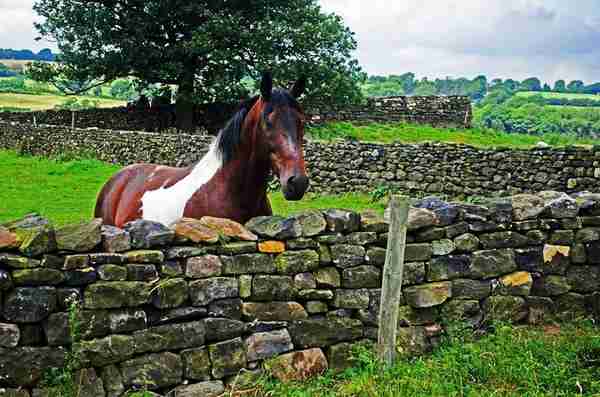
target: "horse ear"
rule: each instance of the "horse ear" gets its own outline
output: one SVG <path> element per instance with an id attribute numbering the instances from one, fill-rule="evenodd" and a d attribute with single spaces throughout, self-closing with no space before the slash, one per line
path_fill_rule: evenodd
<path id="1" fill-rule="evenodd" d="M 261 84 L 261 94 L 262 98 L 266 101 L 270 101 L 271 99 L 273 84 L 272 76 L 271 72 L 267 72 L 269 71 L 263 73 Z"/>
<path id="2" fill-rule="evenodd" d="M 306 76 L 301 76 L 295 83 L 291 90 L 291 95 L 296 99 L 300 97 L 304 92 L 306 88 L 307 80 Z"/>

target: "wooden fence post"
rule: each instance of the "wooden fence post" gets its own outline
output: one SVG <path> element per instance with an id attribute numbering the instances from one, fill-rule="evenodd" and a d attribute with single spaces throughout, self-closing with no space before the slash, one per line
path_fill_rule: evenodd
<path id="1" fill-rule="evenodd" d="M 72 113 L 71 128 L 73 131 L 75 128 L 75 111 L 72 110 L 71 113 Z"/>
<path id="2" fill-rule="evenodd" d="M 378 356 L 388 366 L 392 365 L 396 354 L 396 343 L 397 327 L 403 275 L 405 246 L 406 242 L 407 226 L 409 207 L 409 200 L 407 196 L 393 195 L 390 202 L 390 222 L 385 263 L 384 267 L 379 318 L 378 343 Z"/>

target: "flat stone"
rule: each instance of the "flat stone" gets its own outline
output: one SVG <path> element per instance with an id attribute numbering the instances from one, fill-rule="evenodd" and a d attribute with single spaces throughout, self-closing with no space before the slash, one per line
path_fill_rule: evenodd
<path id="1" fill-rule="evenodd" d="M 329 267 L 327 268 L 323 268 L 319 269 L 314 273 L 317 284 L 319 287 L 332 288 L 339 288 L 341 285 L 341 277 L 337 269 L 333 267 Z"/>
<path id="2" fill-rule="evenodd" d="M 432 244 L 433 255 L 436 256 L 447 255 L 451 253 L 456 249 L 455 245 L 453 241 L 448 239 L 443 239 L 441 240 L 433 241 Z"/>
<path id="3" fill-rule="evenodd" d="M 528 194 L 520 194 L 512 197 L 513 215 L 513 219 L 516 221 L 521 221 L 538 217 L 543 211 L 545 206 L 545 202 L 543 198 L 534 195 Z"/>
<path id="4" fill-rule="evenodd" d="M 260 216 L 252 219 L 246 223 L 245 227 L 252 232 L 262 237 L 278 240 L 285 240 L 300 237 L 302 233 L 301 223 L 296 218 L 285 218 L 277 216 Z"/>
<path id="5" fill-rule="evenodd" d="M 134 307 L 143 305 L 149 302 L 150 298 L 152 285 L 144 282 L 124 281 L 119 281 L 115 282 L 98 282 L 87 287 L 84 293 L 84 304 L 87 309 L 103 309 L 127 307 Z"/>
<path id="6" fill-rule="evenodd" d="M 492 284 L 491 281 L 486 281 L 466 279 L 457 279 L 452 281 L 452 296 L 456 298 L 465 299 L 473 299 L 478 300 L 483 299 L 491 295 L 491 288 Z"/>
<path id="7" fill-rule="evenodd" d="M 152 295 L 152 302 L 153 306 L 159 309 L 172 309 L 183 305 L 188 299 L 188 283 L 183 279 L 174 278 L 174 279 L 161 280 L 159 284 L 154 287 Z"/>
<path id="8" fill-rule="evenodd" d="M 205 323 L 202 321 L 191 322 L 180 324 L 170 324 L 158 326 L 137 331 L 133 333 L 133 343 L 136 354 L 169 350 L 178 350 L 201 346 L 205 343 L 207 330 Z"/>
<path id="9" fill-rule="evenodd" d="M 184 267 L 180 262 L 171 260 L 172 261 L 167 261 L 160 265 L 159 266 L 159 272 L 162 278 L 179 277 L 184 275 Z"/>
<path id="10" fill-rule="evenodd" d="M 298 295 L 299 299 L 304 300 L 330 300 L 334 299 L 334 294 L 331 290 L 313 289 L 303 290 L 299 291 Z"/>
<path id="11" fill-rule="evenodd" d="M 64 365 L 65 351 L 60 348 L 38 347 L 24 347 L 4 348 L 0 347 L 0 372 L 3 376 L 3 384 L 24 387 L 31 387 L 36 385 L 42 378 L 46 370 L 52 368 L 60 368 Z"/>
<path id="12" fill-rule="evenodd" d="M 37 226 L 23 227 L 18 226 L 13 228 L 8 226 L 9 231 L 17 235 L 17 238 L 21 243 L 18 250 L 24 255 L 28 257 L 36 257 L 53 252 L 57 250 L 54 228 L 49 224 L 41 224 Z"/>
<path id="13" fill-rule="evenodd" d="M 307 349 L 309 350 L 298 351 L 282 355 L 273 360 L 268 369 L 273 375 L 277 379 L 282 382 L 303 381 L 320 375 L 327 371 L 328 367 L 327 359 L 320 348 Z"/>
<path id="14" fill-rule="evenodd" d="M 302 232 L 302 236 L 307 237 L 312 237 L 320 234 L 324 232 L 327 226 L 325 218 L 321 212 L 316 210 L 308 210 L 295 215 L 294 217 L 300 225 Z"/>
<path id="15" fill-rule="evenodd" d="M 158 272 L 154 264 L 129 264 L 126 266 L 128 274 L 128 281 L 153 281 L 159 279 Z"/>
<path id="16" fill-rule="evenodd" d="M 109 252 L 123 252 L 131 250 L 131 237 L 129 233 L 125 230 L 108 225 L 103 225 L 101 229 L 101 233 L 102 247 L 104 251 Z"/>
<path id="17" fill-rule="evenodd" d="M 240 298 L 245 299 L 250 298 L 252 294 L 252 282 L 253 276 L 251 275 L 242 275 L 238 277 L 239 287 L 239 292 Z"/>
<path id="18" fill-rule="evenodd" d="M 437 217 L 439 221 L 439 226 L 447 226 L 452 224 L 455 220 L 459 214 L 459 209 L 454 205 L 443 201 L 436 197 L 426 197 L 422 199 L 417 201 L 414 205 L 415 208 L 419 208 L 431 210 Z"/>
<path id="19" fill-rule="evenodd" d="M 314 275 L 311 273 L 301 273 L 294 276 L 294 287 L 299 290 L 302 289 L 313 289 L 317 288 L 317 282 Z"/>
<path id="20" fill-rule="evenodd" d="M 179 355 L 168 352 L 155 354 L 138 357 L 121 363 L 120 366 L 123 377 L 124 386 L 140 388 L 143 387 L 151 390 L 155 390 L 180 384 L 182 380 L 183 370 L 183 364 Z"/>
<path id="21" fill-rule="evenodd" d="M 189 278 L 198 279 L 219 276 L 222 274 L 223 265 L 219 257 L 214 255 L 203 255 L 205 256 L 191 257 L 186 260 L 185 276 Z"/>
<path id="22" fill-rule="evenodd" d="M 261 301 L 286 301 L 293 300 L 296 296 L 298 292 L 295 286 L 294 279 L 290 276 L 258 275 L 253 277 L 251 299 Z"/>
<path id="23" fill-rule="evenodd" d="M 366 251 L 364 247 L 357 245 L 338 244 L 331 247 L 331 251 L 334 264 L 338 267 L 343 268 L 353 267 L 361 264 L 365 261 Z"/>
<path id="24" fill-rule="evenodd" d="M 199 347 L 201 348 L 196 348 L 184 350 L 181 352 L 181 356 L 184 363 L 184 378 L 198 381 L 207 381 L 211 379 L 210 371 L 211 369 L 211 365 L 207 347 Z"/>
<path id="25" fill-rule="evenodd" d="M 231 257 L 220 257 L 223 264 L 223 275 L 237 275 L 261 273 L 271 274 L 276 272 L 276 266 L 271 256 L 266 254 L 244 254 Z"/>
<path id="26" fill-rule="evenodd" d="M 334 307 L 345 309 L 364 309 L 368 308 L 369 304 L 369 300 L 370 296 L 368 290 L 364 289 L 337 289 L 335 293 L 333 304 Z"/>
<path id="27" fill-rule="evenodd" d="M 323 264 L 331 264 L 333 260 L 329 246 L 323 244 L 319 244 L 319 250 L 318 248 L 320 263 Z"/>
<path id="28" fill-rule="evenodd" d="M 111 311 L 108 315 L 109 326 L 112 333 L 126 333 L 146 328 L 147 324 L 147 317 L 144 310 L 136 309 L 126 309 L 120 310 Z"/>
<path id="29" fill-rule="evenodd" d="M 11 250 L 19 248 L 21 242 L 18 239 L 16 234 L 11 232 L 7 229 L 1 226 L 0 227 L 0 250 Z"/>
<path id="30" fill-rule="evenodd" d="M 217 300 L 210 303 L 208 307 L 208 316 L 215 317 L 221 317 L 231 319 L 240 320 L 242 316 L 242 300 L 238 298 L 227 299 Z"/>
<path id="31" fill-rule="evenodd" d="M 503 295 L 512 295 L 525 296 L 529 295 L 533 284 L 533 279 L 530 273 L 523 271 L 519 271 L 507 275 L 500 278 L 499 293 Z"/>
<path id="32" fill-rule="evenodd" d="M 186 242 L 189 241 L 196 243 L 200 243 L 213 244 L 219 242 L 219 233 L 216 231 L 208 227 L 199 220 L 190 218 L 182 218 L 169 227 L 174 233 L 176 241 Z"/>
<path id="33" fill-rule="evenodd" d="M 427 209 L 419 208 L 410 208 L 408 217 L 407 226 L 409 231 L 413 231 L 429 227 L 438 226 L 440 225 L 440 220 L 434 212 Z"/>
<path id="34" fill-rule="evenodd" d="M 267 302 L 263 303 L 253 302 L 244 302 L 242 306 L 242 312 L 245 317 L 252 320 L 271 321 L 293 321 L 307 318 L 308 316 L 303 306 L 296 302 Z"/>
<path id="35" fill-rule="evenodd" d="M 432 258 L 433 253 L 433 249 L 431 244 L 425 243 L 421 243 L 419 244 L 407 244 L 405 248 L 405 255 L 404 260 L 407 262 L 412 262 L 427 261 Z"/>
<path id="36" fill-rule="evenodd" d="M 127 268 L 123 266 L 115 265 L 107 264 L 109 265 L 104 265 L 100 266 L 97 270 L 97 274 L 100 280 L 107 281 L 127 281 Z"/>
<path id="37" fill-rule="evenodd" d="M 404 288 L 404 297 L 409 305 L 415 308 L 426 308 L 436 306 L 441 304 L 451 297 L 452 297 L 452 284 L 449 282 L 438 282 L 436 283 L 426 284 Z"/>
<path id="38" fill-rule="evenodd" d="M 354 343 L 341 343 L 330 346 L 327 350 L 327 359 L 328 357 L 329 370 L 334 373 L 339 373 L 358 365 L 357 358 L 354 353 L 355 347 L 360 346 L 366 349 L 372 349 L 372 342 L 365 340 Z"/>
<path id="39" fill-rule="evenodd" d="M 361 230 L 366 232 L 385 233 L 389 230 L 389 224 L 385 222 L 384 217 L 379 214 L 374 210 L 366 210 L 361 213 Z"/>
<path id="40" fill-rule="evenodd" d="M 56 309 L 56 290 L 52 287 L 37 287 L 33 288 L 23 287 L 12 289 L 7 293 L 4 298 L 3 316 L 6 321 L 20 323 L 35 323 L 43 320 Z"/>
<path id="41" fill-rule="evenodd" d="M 473 326 L 479 323 L 482 318 L 481 308 L 478 300 L 471 300 L 451 299 L 442 306 L 441 313 L 443 318 L 452 321 L 466 322 Z"/>
<path id="42" fill-rule="evenodd" d="M 378 247 L 369 247 L 366 252 L 365 261 L 369 264 L 376 265 L 382 267 L 385 263 L 386 253 L 386 249 Z"/>
<path id="43" fill-rule="evenodd" d="M 572 288 L 573 292 L 582 293 L 582 294 L 591 293 L 596 291 L 600 291 L 600 267 L 596 266 L 572 266 L 567 271 L 567 279 Z"/>
<path id="44" fill-rule="evenodd" d="M 328 306 L 326 303 L 319 301 L 309 301 L 305 303 L 306 311 L 310 314 L 315 314 L 326 313 L 328 310 Z"/>
<path id="45" fill-rule="evenodd" d="M 245 339 L 248 361 L 254 361 L 267 359 L 289 351 L 293 350 L 293 346 L 290 335 L 286 329 L 269 332 L 256 333 Z"/>
<path id="46" fill-rule="evenodd" d="M 555 219 L 568 218 L 574 218 L 578 215 L 579 207 L 576 200 L 564 193 L 559 193 L 545 201 L 545 205 L 543 213 L 545 215 Z M 543 191 L 542 193 L 539 195 L 543 195 Z"/>
<path id="47" fill-rule="evenodd" d="M 0 323 L 0 347 L 7 348 L 13 348 L 17 346 L 19 342 L 20 338 L 20 332 L 19 327 L 15 324 L 10 324 Z"/>
<path id="48" fill-rule="evenodd" d="M 212 376 L 215 378 L 220 379 L 226 376 L 236 374 L 238 371 L 246 366 L 247 362 L 246 346 L 240 337 L 232 340 L 221 342 L 208 346 L 210 358 L 212 365 Z"/>
<path id="49" fill-rule="evenodd" d="M 239 223 L 229 219 L 227 219 L 205 216 L 200 219 L 200 223 L 210 229 L 216 231 L 218 235 L 237 240 L 248 241 L 257 241 L 258 237 Z"/>
<path id="50" fill-rule="evenodd" d="M 278 255 L 275 259 L 275 266 L 278 274 L 289 274 L 291 275 L 311 271 L 317 269 L 319 266 L 319 256 L 316 251 L 308 250 L 303 250 L 299 251 L 288 251 Z"/>
<path id="51" fill-rule="evenodd" d="M 517 248 L 526 247 L 530 243 L 530 239 L 523 235 L 516 232 L 507 231 L 505 232 L 499 232 L 480 235 L 479 239 L 483 248 L 485 249 L 508 248 Z"/>
<path id="52" fill-rule="evenodd" d="M 241 321 L 231 319 L 219 318 L 206 318 L 201 321 L 206 331 L 206 342 L 212 342 L 221 341 L 239 337 L 246 331 L 246 324 Z"/>
<path id="53" fill-rule="evenodd" d="M 71 287 L 81 287 L 86 286 L 93 283 L 97 281 L 97 274 L 96 269 L 90 267 L 79 269 L 70 271 L 64 272 L 65 278 L 64 284 Z"/>
<path id="54" fill-rule="evenodd" d="M 517 270 L 517 265 L 515 261 L 515 254 L 513 250 L 509 249 L 496 249 L 498 250 L 479 251 L 475 252 L 472 257 L 471 264 L 470 276 L 474 278 L 489 278 L 503 275 Z"/>
<path id="55" fill-rule="evenodd" d="M 155 250 L 138 250 L 134 251 L 126 252 L 126 257 L 128 262 L 133 263 L 149 263 L 160 264 L 164 262 L 164 256 L 163 252 Z"/>
<path id="56" fill-rule="evenodd" d="M 180 386 L 176 387 L 173 391 L 168 393 L 166 397 L 195 397 L 199 396 L 206 397 L 217 397 L 222 395 L 225 390 L 224 385 L 222 381 L 209 381 L 193 384 Z"/>
<path id="57" fill-rule="evenodd" d="M 13 271 L 12 278 L 14 285 L 23 286 L 57 285 L 64 281 L 65 277 L 61 271 L 52 269 L 40 268 L 36 268 L 32 269 L 22 269 Z"/>
<path id="58" fill-rule="evenodd" d="M 319 249 L 319 243 L 315 240 L 310 238 L 303 237 L 287 241 L 286 244 L 287 249 L 293 250 L 312 249 L 316 250 Z"/>
<path id="59" fill-rule="evenodd" d="M 373 266 L 363 265 L 365 266 L 360 266 L 344 269 L 342 275 L 342 286 L 349 289 L 360 288 L 379 288 L 381 285 L 381 270 L 378 268 Z"/>
<path id="60" fill-rule="evenodd" d="M 548 275 L 543 277 L 539 277 L 534 280 L 532 288 L 532 295 L 547 297 L 562 295 L 569 292 L 572 288 L 571 284 L 566 276 L 554 275 Z"/>
<path id="61" fill-rule="evenodd" d="M 11 254 L 0 254 L 0 265 L 4 265 L 10 268 L 15 269 L 25 269 L 39 267 L 42 263 L 38 260 Z"/>
<path id="62" fill-rule="evenodd" d="M 306 348 L 319 346 L 323 347 L 333 345 L 342 342 L 353 341 L 362 337 L 362 324 L 359 320 L 341 317 L 332 317 L 321 319 L 310 319 L 295 321 L 288 327 L 293 343 L 296 348 Z"/>
<path id="63" fill-rule="evenodd" d="M 449 280 L 466 277 L 470 272 L 470 257 L 466 255 L 452 255 L 446 256 L 435 257 L 430 260 L 429 271 L 427 277 L 428 281 L 438 281 Z"/>
<path id="64" fill-rule="evenodd" d="M 258 243 L 258 248 L 259 252 L 263 253 L 272 254 L 278 254 L 286 251 L 286 246 L 284 242 L 272 240 L 266 240 L 268 241 L 263 241 Z"/>
<path id="65" fill-rule="evenodd" d="M 62 250 L 76 252 L 87 252 L 91 251 L 102 242 L 101 233 L 102 219 L 95 219 L 91 221 L 62 227 L 56 229 L 55 234 L 57 249 Z"/>
<path id="66" fill-rule="evenodd" d="M 158 312 L 150 312 L 147 319 L 152 326 L 170 323 L 193 321 L 207 316 L 207 309 L 203 307 L 180 307 L 175 309 L 156 311 Z"/>
<path id="67" fill-rule="evenodd" d="M 503 321 L 518 322 L 526 318 L 528 314 L 527 306 L 525 301 L 522 297 L 516 296 L 491 296 L 483 301 L 483 308 L 486 318 L 498 321 Z"/>
<path id="68" fill-rule="evenodd" d="M 425 263 L 421 262 L 409 262 L 404 264 L 404 271 L 402 283 L 403 286 L 418 284 L 423 283 L 426 278 L 426 267 Z"/>
<path id="69" fill-rule="evenodd" d="M 345 243 L 352 245 L 366 245 L 371 244 L 377 242 L 378 238 L 377 234 L 373 232 L 354 232 L 347 235 Z"/>
<path id="70" fill-rule="evenodd" d="M 135 350 L 134 342 L 132 336 L 120 335 L 111 335 L 104 338 L 87 341 L 82 341 L 77 344 L 81 360 L 82 365 L 97 367 L 103 367 L 111 364 L 115 364 L 133 357 Z"/>
<path id="71" fill-rule="evenodd" d="M 480 243 L 479 239 L 475 235 L 468 233 L 460 235 L 454 239 L 454 242 L 456 250 L 462 252 L 473 252 L 479 249 Z"/>
<path id="72" fill-rule="evenodd" d="M 172 242 L 175 236 L 175 232 L 171 230 L 166 226 L 161 224 L 161 223 L 140 219 L 124 224 L 124 230 L 130 233 L 131 239 L 131 245 L 133 249 L 148 249 L 156 247 L 166 246 Z"/>
<path id="73" fill-rule="evenodd" d="M 361 222 L 360 214 L 355 212 L 341 209 L 329 209 L 323 212 L 327 225 L 327 231 L 335 233 L 350 233 L 360 230 Z"/>
<path id="74" fill-rule="evenodd" d="M 257 252 L 257 243 L 248 241 L 240 241 L 238 242 L 232 242 L 220 245 L 216 247 L 216 253 L 224 255 L 228 255 L 251 254 Z"/>
<path id="75" fill-rule="evenodd" d="M 190 297 L 193 305 L 198 306 L 206 306 L 214 300 L 239 297 L 239 291 L 238 280 L 235 278 L 217 277 L 213 278 L 193 281 L 189 283 L 189 287 Z"/>

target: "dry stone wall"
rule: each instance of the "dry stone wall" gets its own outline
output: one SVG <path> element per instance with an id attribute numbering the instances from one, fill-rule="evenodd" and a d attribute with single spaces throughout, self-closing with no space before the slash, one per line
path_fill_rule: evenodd
<path id="1" fill-rule="evenodd" d="M 581 147 L 541 148 L 522 150 L 506 150 L 484 149 L 461 145 L 427 143 L 421 144 L 375 144 L 341 141 L 333 143 L 305 142 L 305 153 L 311 181 L 311 191 L 318 193 L 343 193 L 351 191 L 371 191 L 381 186 L 388 186 L 413 195 L 442 194 L 450 198 L 476 196 L 501 196 L 552 189 L 565 192 L 598 191 L 600 186 L 600 147 L 586 148 Z M 26 124 L 0 122 L 0 148 L 17 149 L 28 154 L 48 156 L 61 154 L 65 152 L 86 153 L 105 161 L 123 164 L 149 162 L 173 165 L 189 165 L 201 158 L 208 148 L 212 137 L 183 134 L 164 134 L 94 129 L 75 129 L 58 126 L 40 126 L 36 128 Z"/>
<path id="2" fill-rule="evenodd" d="M 101 224 L 100 220 L 57 228 L 36 214 L 0 227 L 0 385 L 8 395 L 43 395 L 42 375 L 50 368 L 63 366 L 68 350 L 77 352 L 76 378 L 82 383 L 82 396 L 121 396 L 126 390 L 147 389 L 166 396 L 193 395 L 216 396 L 234 382 L 239 388 L 252 384 L 267 366 L 270 373 L 281 380 L 300 379 L 330 369 L 338 372 L 352 364 L 350 350 L 357 344 L 369 346 L 376 338 L 388 225 L 377 214 L 332 210 L 306 212 L 289 218 L 265 217 L 253 219 L 244 226 L 223 219 L 182 220 L 170 227 L 142 220 L 127 224 L 123 230 Z M 536 324 L 598 316 L 600 297 L 600 194 L 585 194 L 571 197 L 563 193 L 546 192 L 536 195 L 520 195 L 484 206 L 445 202 L 431 197 L 416 202 L 410 212 L 397 346 L 406 355 L 430 350 L 439 342 L 443 323 L 458 323 L 482 330 L 493 320 Z M 79 337 L 73 340 L 69 319 L 77 318 Z M 68 311 L 75 304 L 81 309 Z"/>
<path id="3" fill-rule="evenodd" d="M 401 97 L 370 98 L 365 104 L 334 108 L 325 104 L 306 104 L 307 119 L 311 125 L 334 121 L 371 122 L 395 122 L 402 121 L 444 126 L 470 127 L 472 116 L 470 98 L 461 96 L 439 97 L 435 96 L 415 97 Z M 79 128 L 99 128 L 117 130 L 150 131 L 167 130 L 175 126 L 174 107 L 165 106 L 163 112 L 153 111 L 134 111 L 125 107 L 104 109 L 92 109 L 75 112 L 75 125 Z M 237 105 L 221 103 L 196 106 L 194 119 L 200 133 L 205 132 L 216 133 L 235 112 Z M 72 126 L 72 112 L 67 110 L 50 110 L 34 112 L 0 112 L 0 120 L 31 124 L 35 123 L 68 126 Z"/>

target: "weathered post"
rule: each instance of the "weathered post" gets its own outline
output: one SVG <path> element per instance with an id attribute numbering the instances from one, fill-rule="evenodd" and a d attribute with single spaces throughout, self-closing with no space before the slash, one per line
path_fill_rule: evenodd
<path id="1" fill-rule="evenodd" d="M 395 357 L 396 349 L 396 341 L 399 307 L 403 274 L 405 248 L 409 207 L 409 200 L 407 196 L 393 195 L 390 202 L 390 222 L 385 263 L 384 267 L 379 318 L 378 345 L 378 356 L 388 366 L 392 365 Z"/>
<path id="2" fill-rule="evenodd" d="M 71 128 L 73 131 L 75 128 L 75 111 L 73 110 L 70 112 L 72 113 Z"/>

